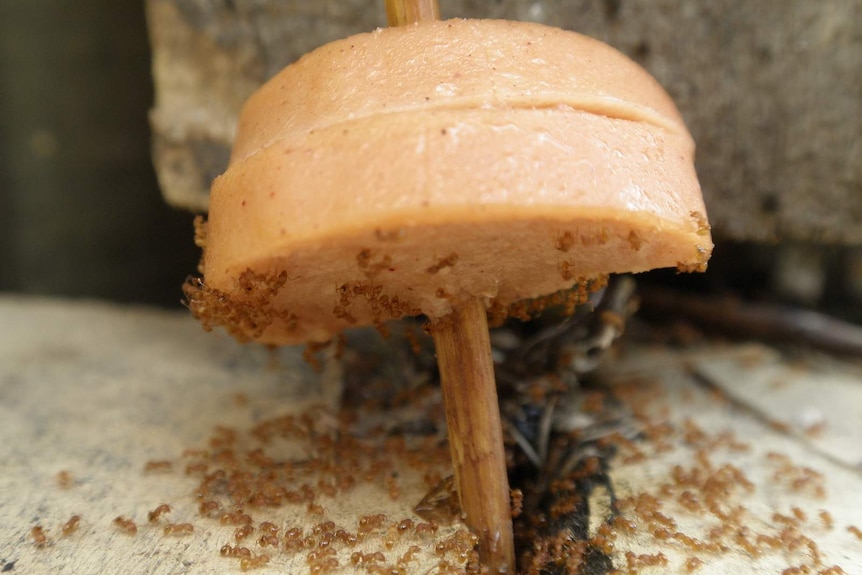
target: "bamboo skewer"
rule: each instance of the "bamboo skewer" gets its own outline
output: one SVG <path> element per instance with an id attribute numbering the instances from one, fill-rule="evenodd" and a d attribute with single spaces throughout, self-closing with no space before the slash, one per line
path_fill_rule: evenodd
<path id="1" fill-rule="evenodd" d="M 502 429 L 485 307 L 482 299 L 472 298 L 458 305 L 452 314 L 434 323 L 433 332 L 441 380 L 456 485 L 464 520 L 478 538 L 480 561 L 494 573 L 515 573 L 515 560 L 509 489 Z M 409 25 L 424 20 L 439 20 L 438 0 L 385 0 L 389 26 Z"/>
<path id="2" fill-rule="evenodd" d="M 462 513 L 466 523 L 478 537 L 480 561 L 494 572 L 514 573 L 515 562 L 509 491 L 501 422 L 485 307 L 481 299 L 473 298 L 459 305 L 452 314 L 436 322 L 432 329 L 441 378 L 450 447 Z"/>
<path id="3" fill-rule="evenodd" d="M 437 0 L 386 0 L 386 9 L 388 22 L 390 26 L 400 26 L 412 24 L 424 20 L 438 20 L 440 17 L 438 4 Z"/>

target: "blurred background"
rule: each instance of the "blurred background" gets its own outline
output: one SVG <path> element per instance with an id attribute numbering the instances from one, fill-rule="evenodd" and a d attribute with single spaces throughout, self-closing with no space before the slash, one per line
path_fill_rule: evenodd
<path id="1" fill-rule="evenodd" d="M 161 197 L 151 159 L 151 137 L 147 114 L 154 101 L 150 50 L 143 2 L 104 0 L 1 0 L 0 5 L 0 291 L 107 299 L 178 307 L 182 294 L 180 288 L 185 276 L 194 272 L 198 256 L 192 241 L 192 215 L 169 207 Z"/>
<path id="2" fill-rule="evenodd" d="M 0 0 L 0 292 L 95 298 L 179 307 L 184 277 L 195 272 L 199 252 L 192 242 L 192 213 L 205 211 L 210 180 L 224 169 L 240 104 L 254 89 L 288 63 L 325 42 L 386 24 L 382 0 Z M 861 0 L 761 0 L 757 2 L 661 0 L 440 0 L 443 17 L 493 17 L 544 22 L 596 36 L 631 56 L 658 78 L 678 104 L 698 144 L 698 168 L 718 247 L 707 275 L 683 278 L 672 273 L 651 274 L 645 280 L 674 287 L 821 309 L 846 318 L 862 320 L 862 40 Z"/>

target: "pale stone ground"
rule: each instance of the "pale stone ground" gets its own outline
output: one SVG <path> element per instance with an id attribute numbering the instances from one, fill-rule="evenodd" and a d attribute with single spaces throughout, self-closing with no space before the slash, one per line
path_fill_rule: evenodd
<path id="1" fill-rule="evenodd" d="M 254 423 L 321 405 L 312 426 L 325 432 L 337 402 L 339 369 L 333 362 L 319 375 L 302 363 L 297 350 L 282 350 L 275 361 L 264 349 L 240 346 L 223 336 L 204 333 L 188 315 L 105 304 L 5 296 L 0 299 L 0 571 L 14 573 L 185 573 L 204 574 L 239 572 L 239 560 L 220 557 L 219 548 L 233 541 L 234 528 L 200 516 L 194 491 L 199 479 L 185 474 L 187 448 L 206 448 L 216 425 L 237 429 L 242 443 Z M 685 352 L 634 346 L 607 364 L 602 378 L 669 431 L 655 441 L 636 442 L 611 462 L 610 474 L 618 499 L 654 494 L 663 516 L 675 522 L 674 531 L 702 541 L 722 522 L 680 505 L 681 488 L 671 486 L 675 465 L 685 472 L 707 459 L 710 474 L 733 468 L 743 475 L 721 499 L 743 522 L 725 537 L 726 550 L 697 553 L 676 539 L 660 540 L 650 519 L 638 518 L 635 533 L 618 535 L 612 557 L 618 569 L 663 555 L 663 565 L 635 568 L 638 573 L 685 573 L 692 556 L 702 560 L 697 574 L 862 573 L 862 539 L 847 528 L 862 527 L 862 375 L 858 367 L 825 359 L 793 364 L 761 345 L 713 346 Z M 393 497 L 387 481 L 359 479 L 356 487 L 337 498 L 318 494 L 319 513 L 303 504 L 255 512 L 255 524 L 268 519 L 284 530 L 293 525 L 310 529 L 325 519 L 356 532 L 361 515 L 386 514 L 386 523 L 353 548 L 338 548 L 339 571 L 352 572 L 350 555 L 381 550 L 392 565 L 414 544 L 421 548 L 407 564 L 407 573 L 437 573 L 442 569 L 434 546 L 460 530 L 457 522 L 432 536 L 393 537 L 390 526 L 405 519 L 421 522 L 411 508 L 428 491 L 420 476 L 431 469 L 446 475 L 446 465 L 429 456 L 424 469 L 395 460 L 400 493 Z M 307 550 L 301 553 L 269 551 L 273 559 L 260 573 L 310 573 Z M 607 494 L 597 489 L 591 494 L 593 535 L 607 509 Z M 281 445 L 283 457 L 311 457 L 311 443 L 294 438 L 294 443 Z M 174 509 L 157 527 L 147 523 L 147 513 L 163 502 Z M 783 533 L 789 541 L 781 550 L 744 548 Z M 193 535 L 164 536 L 167 521 L 193 523 Z M 137 536 L 124 535 L 111 523 L 120 514 L 137 522 Z M 63 537 L 60 526 L 77 513 L 81 518 L 79 530 Z M 171 471 L 144 473 L 146 462 L 171 460 Z M 29 533 L 37 525 L 44 527 L 48 544 L 37 547 Z M 72 485 L 61 487 L 56 474 L 68 470 Z M 452 552 L 445 557 L 452 566 L 464 565 Z M 245 545 L 262 553 L 254 535 Z"/>

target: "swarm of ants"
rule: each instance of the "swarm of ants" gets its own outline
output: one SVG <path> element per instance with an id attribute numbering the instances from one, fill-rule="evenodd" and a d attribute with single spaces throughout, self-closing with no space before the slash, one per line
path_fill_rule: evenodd
<path id="1" fill-rule="evenodd" d="M 601 441 L 611 435 L 627 436 L 625 408 L 588 377 L 621 333 L 635 306 L 633 279 L 625 276 L 614 278 L 571 315 L 558 308 L 548 308 L 532 321 L 510 320 L 491 332 L 493 358 L 506 436 L 509 481 L 513 492 L 513 514 L 520 571 L 528 573 L 604 573 L 612 569 L 609 544 L 589 535 L 591 492 L 600 485 L 610 494 L 610 513 L 603 522 L 614 522 L 615 493 L 607 472 L 607 462 L 616 449 L 613 442 Z M 416 412 L 398 409 L 407 394 L 421 395 L 421 389 L 433 384 L 436 365 L 431 343 L 422 338 L 419 324 L 404 323 L 403 332 L 379 341 L 366 336 L 348 340 L 345 350 L 345 407 L 372 403 L 384 409 L 390 434 L 445 435 L 443 417 L 416 417 Z M 440 514 L 458 515 L 457 500 L 450 476 L 442 481 L 415 508 L 421 516 L 435 521 L 445 520 Z"/>

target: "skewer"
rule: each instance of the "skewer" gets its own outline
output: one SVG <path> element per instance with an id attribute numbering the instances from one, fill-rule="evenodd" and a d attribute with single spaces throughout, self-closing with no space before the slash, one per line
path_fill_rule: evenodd
<path id="1" fill-rule="evenodd" d="M 452 314 L 434 323 L 433 333 L 438 361 L 457 491 L 464 520 L 478 538 L 480 561 L 495 573 L 515 573 L 515 560 L 509 489 L 503 440 L 503 432 L 496 387 L 485 305 L 480 298 L 472 298 L 456 306 Z M 386 0 L 386 8 L 389 26 L 409 25 L 425 20 L 439 20 L 439 8 L 436 0 Z"/>
<path id="2" fill-rule="evenodd" d="M 388 22 L 390 26 L 400 26 L 412 24 L 424 20 L 436 20 L 440 18 L 439 12 L 439 8 L 437 0 L 386 0 L 386 9 Z"/>

